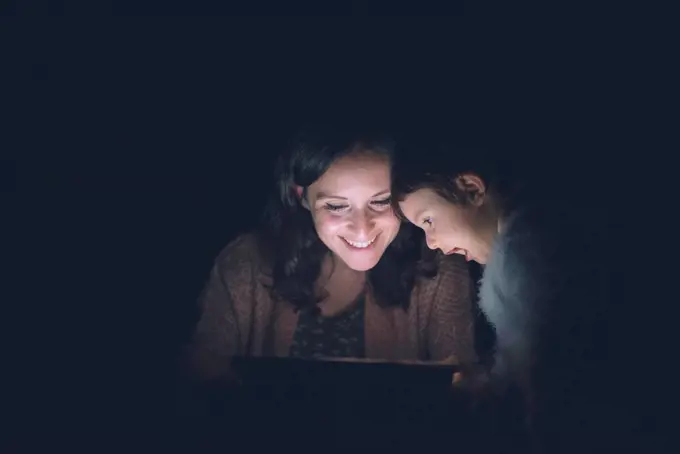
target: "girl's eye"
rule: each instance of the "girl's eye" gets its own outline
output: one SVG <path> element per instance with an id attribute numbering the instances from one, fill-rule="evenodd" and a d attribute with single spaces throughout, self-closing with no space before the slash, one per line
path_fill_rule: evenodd
<path id="1" fill-rule="evenodd" d="M 432 218 L 430 217 L 425 217 L 422 223 L 428 226 L 431 226 L 432 224 Z"/>
<path id="2" fill-rule="evenodd" d="M 345 205 L 337 205 L 329 203 L 326 203 L 325 206 L 326 209 L 330 211 L 340 211 L 345 209 L 349 206 Z"/>

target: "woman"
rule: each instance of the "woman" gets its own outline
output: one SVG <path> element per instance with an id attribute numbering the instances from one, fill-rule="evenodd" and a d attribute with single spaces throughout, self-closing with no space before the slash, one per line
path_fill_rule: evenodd
<path id="1" fill-rule="evenodd" d="M 610 308 L 608 252 L 605 201 L 599 198 L 596 182 L 571 174 L 571 185 L 559 185 L 554 175 L 542 169 L 520 187 L 507 169 L 496 166 L 478 150 L 450 150 L 425 160 L 420 156 L 395 167 L 392 188 L 394 209 L 403 217 L 423 230 L 430 248 L 478 262 L 485 267 L 480 290 L 480 306 L 496 330 L 497 346 L 492 376 L 495 383 L 516 384 L 522 391 L 535 441 L 544 452 L 573 452 L 599 440 L 594 435 L 610 434 L 612 438 L 600 437 L 599 442 L 611 443 L 622 428 L 622 409 L 614 403 L 618 400 L 607 393 L 617 386 L 610 373 L 613 369 L 606 339 L 603 334 L 603 314 Z M 595 446 L 605 452 L 610 446 Z"/>
<path id="2" fill-rule="evenodd" d="M 295 357 L 347 357 L 393 360 L 453 360 L 464 364 L 475 362 L 470 278 L 465 262 L 459 258 L 442 256 L 432 260 L 423 255 L 422 241 L 410 225 L 401 226 L 390 205 L 390 171 L 392 148 L 390 142 L 373 136 L 344 133 L 305 135 L 279 162 L 275 173 L 278 187 L 259 231 L 236 239 L 223 250 L 216 261 L 201 299 L 202 312 L 190 350 L 192 368 L 199 379 L 208 380 L 229 377 L 230 358 L 236 355 Z"/>

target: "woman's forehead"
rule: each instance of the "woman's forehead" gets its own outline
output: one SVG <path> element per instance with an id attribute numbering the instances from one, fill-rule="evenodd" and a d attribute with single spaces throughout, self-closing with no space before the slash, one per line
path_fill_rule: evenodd
<path id="1" fill-rule="evenodd" d="M 368 151 L 354 152 L 341 157 L 334 161 L 329 167 L 324 175 L 331 173 L 337 174 L 346 172 L 367 171 L 376 172 L 374 171 L 386 172 L 389 174 L 390 167 L 388 157 L 383 155 Z"/>
<path id="2" fill-rule="evenodd" d="M 379 155 L 359 154 L 357 155 L 349 155 L 339 159 L 331 165 L 327 171 L 310 187 L 311 192 L 317 194 L 322 193 L 326 196 L 358 191 L 373 194 L 388 190 L 390 185 L 390 170 L 388 158 Z"/>

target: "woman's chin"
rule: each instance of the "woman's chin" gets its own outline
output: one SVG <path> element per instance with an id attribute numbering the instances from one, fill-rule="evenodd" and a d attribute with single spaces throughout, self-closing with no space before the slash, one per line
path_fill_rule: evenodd
<path id="1" fill-rule="evenodd" d="M 375 250 L 373 253 L 367 253 L 363 252 L 359 253 L 346 251 L 342 254 L 338 254 L 345 263 L 347 267 L 355 271 L 365 272 L 375 267 L 378 263 L 383 253 L 378 254 Z"/>
<path id="2" fill-rule="evenodd" d="M 368 260 L 364 259 L 362 260 L 350 260 L 346 261 L 347 266 L 351 269 L 357 271 L 363 272 L 368 271 L 376 266 L 379 260 L 380 259 L 374 260 Z"/>

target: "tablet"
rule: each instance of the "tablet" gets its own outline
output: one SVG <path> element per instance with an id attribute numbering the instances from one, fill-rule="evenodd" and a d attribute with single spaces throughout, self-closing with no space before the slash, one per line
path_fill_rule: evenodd
<path id="1" fill-rule="evenodd" d="M 344 358 L 321 358 L 309 359 L 270 357 L 237 357 L 233 359 L 232 365 L 244 384 L 273 384 L 328 385 L 376 385 L 381 386 L 450 388 L 453 375 L 458 369 L 455 365 L 441 362 L 413 361 L 401 361 L 395 362 L 380 360 Z"/>

